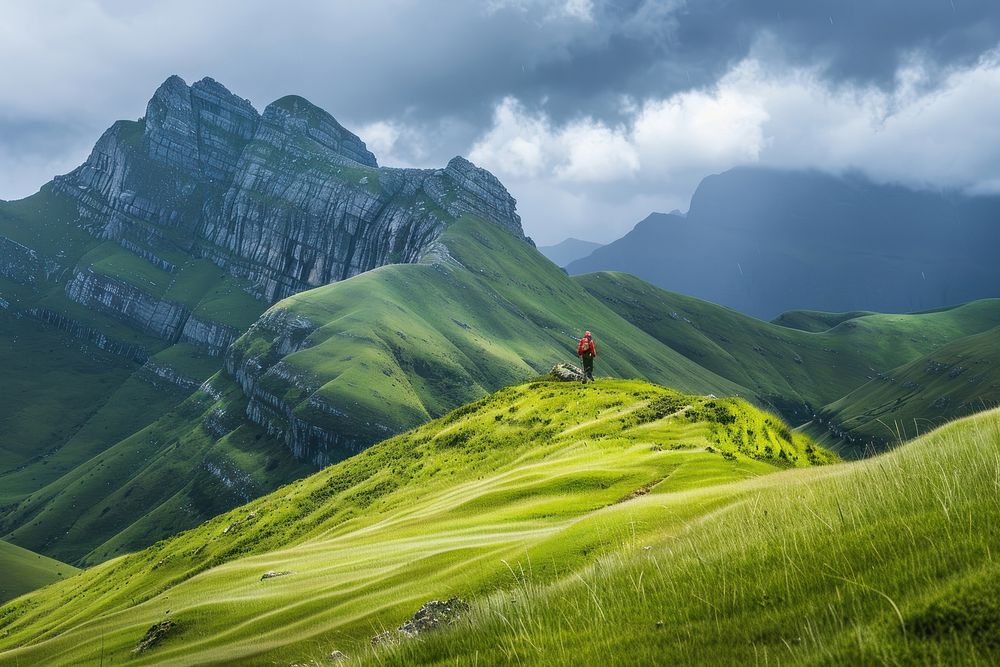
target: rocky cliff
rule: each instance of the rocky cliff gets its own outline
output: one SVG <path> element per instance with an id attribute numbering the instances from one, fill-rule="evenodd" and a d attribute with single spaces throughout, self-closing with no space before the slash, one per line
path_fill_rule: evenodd
<path id="1" fill-rule="evenodd" d="M 514 199 L 493 175 L 458 156 L 441 169 L 382 168 L 363 142 L 324 110 L 297 96 L 283 97 L 260 111 L 209 77 L 190 85 L 173 75 L 154 92 L 141 119 L 115 122 L 99 139 L 85 163 L 68 174 L 57 177 L 31 199 L 0 204 L 0 297 L 5 316 L 26 317 L 147 367 L 141 377 L 188 387 L 194 379 L 157 355 L 177 342 L 218 359 L 269 305 L 303 290 L 337 282 L 387 264 L 414 263 L 442 247 L 437 238 L 453 223 L 468 216 L 498 226 L 525 242 Z M 247 397 L 246 417 L 280 438 L 298 457 L 323 465 L 345 450 L 355 450 L 395 430 L 372 421 L 370 433 L 323 431 L 269 389 L 274 377 L 312 393 L 316 388 L 301 374 L 282 376 L 282 364 L 257 371 L 230 358 L 226 363 Z M 316 399 L 309 409 L 326 414 L 334 410 Z M 264 319 L 257 330 L 287 323 Z M 177 360 L 191 356 L 186 352 L 163 357 Z"/>
<path id="2" fill-rule="evenodd" d="M 385 264 L 416 261 L 446 224 L 465 214 L 480 216 L 522 236 L 514 200 L 494 176 L 457 157 L 445 169 L 427 170 L 381 168 L 362 140 L 341 126 L 332 116 L 299 96 L 284 97 L 267 106 L 263 114 L 210 78 L 188 86 L 176 75 L 159 87 L 139 122 L 118 122 L 104 134 L 83 166 L 54 181 L 57 192 L 76 200 L 80 218 L 94 235 L 120 242 L 125 249 L 162 268 L 171 263 L 160 255 L 178 251 L 207 258 L 236 277 L 249 280 L 253 294 L 268 303 L 302 290 L 340 280 Z"/>

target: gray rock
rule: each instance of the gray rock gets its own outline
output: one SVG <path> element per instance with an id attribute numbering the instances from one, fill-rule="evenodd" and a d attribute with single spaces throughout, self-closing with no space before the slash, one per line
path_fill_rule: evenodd
<path id="1" fill-rule="evenodd" d="M 555 378 L 561 381 L 568 381 L 579 382 L 584 379 L 584 374 L 582 369 L 574 365 L 565 363 L 558 363 L 551 369 L 550 374 Z"/>
<path id="2" fill-rule="evenodd" d="M 173 75 L 156 90 L 139 121 L 118 121 L 101 136 L 84 164 L 46 186 L 54 196 L 69 200 L 72 218 L 66 221 L 102 240 L 109 240 L 169 276 L 184 271 L 178 258 L 207 259 L 238 280 L 260 301 L 260 309 L 299 291 L 342 280 L 387 264 L 416 262 L 429 256 L 442 264 L 454 261 L 438 238 L 447 226 L 466 215 L 488 221 L 525 240 L 514 199 L 493 175 L 458 156 L 442 169 L 400 169 L 381 167 L 362 141 L 325 112 L 299 96 L 284 97 L 267 106 L 263 113 L 208 77 L 190 85 Z M 245 417 L 282 439 L 298 458 L 323 465 L 393 433 L 392 427 L 369 420 L 359 425 L 350 420 L 348 407 L 329 404 L 317 396 L 305 414 L 296 413 L 281 394 L 266 389 L 280 384 L 314 393 L 315 381 L 278 363 L 281 356 L 305 347 L 314 325 L 277 312 L 266 316 L 253 326 L 266 329 L 275 342 L 262 357 L 246 356 L 231 345 L 242 332 L 215 320 L 192 302 L 179 303 L 163 297 L 167 290 L 86 266 L 64 266 L 61 257 L 48 257 L 8 239 L 0 239 L 0 275 L 30 286 L 49 280 L 63 283 L 67 298 L 161 340 L 196 344 L 214 355 L 226 355 L 225 366 L 247 397 Z M 27 308 L 23 312 L 115 353 L 145 364 L 149 356 L 145 349 L 110 338 L 100 329 L 48 308 Z M 213 435 L 230 425 L 233 414 L 208 420 L 204 427 Z M 151 367 L 149 377 L 178 383 L 185 380 Z"/>
<path id="3" fill-rule="evenodd" d="M 176 341 L 189 314 L 189 310 L 180 304 L 156 298 L 126 282 L 108 277 L 89 270 L 85 272 L 77 272 L 72 280 L 66 285 L 65 292 L 69 299 L 87 307 L 106 313 L 131 324 L 141 330 L 170 341 Z"/>
<path id="4" fill-rule="evenodd" d="M 67 175 L 54 180 L 56 191 L 77 201 L 79 217 L 96 236 L 117 240 L 128 249 L 163 268 L 156 246 L 177 249 L 177 235 L 162 230 L 181 227 L 190 239 L 180 250 L 208 258 L 234 275 L 252 281 L 255 294 L 269 303 L 308 288 L 340 280 L 388 263 L 415 262 L 427 251 L 448 223 L 466 214 L 487 219 L 523 238 L 515 201 L 493 175 L 462 158 L 454 158 L 444 170 L 382 169 L 363 141 L 340 125 L 332 116 L 300 97 L 288 96 L 270 104 L 260 116 L 248 103 L 209 78 L 189 86 L 175 75 L 163 83 L 150 100 L 145 117 L 137 122 L 119 121 L 102 136 L 85 164 Z"/>
<path id="5" fill-rule="evenodd" d="M 445 601 L 433 600 L 422 605 L 418 611 L 395 631 L 386 630 L 372 638 L 371 643 L 374 646 L 382 644 L 392 644 L 397 643 L 402 639 L 408 639 L 438 629 L 452 625 L 471 610 L 469 603 L 459 597 L 452 597 Z"/>

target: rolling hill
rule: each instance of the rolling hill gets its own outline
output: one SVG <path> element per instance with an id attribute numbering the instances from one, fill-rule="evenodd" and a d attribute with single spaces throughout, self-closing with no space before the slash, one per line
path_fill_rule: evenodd
<path id="1" fill-rule="evenodd" d="M 883 449 L 888 445 L 907 440 L 947 422 L 972 413 L 997 407 L 1000 401 L 1000 326 L 981 333 L 956 340 L 927 355 L 877 376 L 859 388 L 824 407 L 807 427 L 808 431 L 823 442 L 838 443 L 840 451 L 848 447 L 859 453 Z"/>
<path id="2" fill-rule="evenodd" d="M 544 380 L 503 390 L 141 552 L 101 564 L 60 585 L 43 589 L 0 610 L 0 661 L 78 664 L 100 658 L 107 664 L 189 664 L 208 661 L 252 664 L 320 658 L 335 647 L 354 654 L 384 627 L 395 626 L 426 599 L 456 594 L 475 599 L 512 585 L 522 571 L 549 583 L 585 569 L 603 555 L 683 531 L 685 524 L 739 502 L 752 490 L 741 482 L 833 459 L 780 421 L 740 400 L 690 396 L 637 381 L 603 380 L 590 386 Z M 166 619 L 176 628 L 158 647 L 137 655 L 131 652 L 148 628 Z"/>
<path id="3" fill-rule="evenodd" d="M 78 569 L 47 557 L 32 552 L 0 539 L 0 571 L 4 572 L 0 585 L 0 603 L 4 603 L 25 593 L 71 576 L 79 572 Z"/>
<path id="4" fill-rule="evenodd" d="M 991 251 L 1000 243 L 1000 197 L 971 196 L 956 192 L 914 191 L 901 186 L 877 184 L 858 174 L 831 175 L 818 172 L 739 168 L 705 178 L 694 193 L 687 215 L 653 213 L 622 238 L 565 267 L 573 275 L 598 271 L 626 271 L 662 288 L 702 298 L 766 320 L 790 309 L 811 309 L 836 312 L 863 310 L 892 313 L 921 311 L 984 298 L 1000 297 L 1000 268 Z"/>
<path id="5" fill-rule="evenodd" d="M 973 334 L 981 334 L 983 343 L 991 338 L 987 332 L 1000 324 L 1000 299 L 989 299 L 933 312 L 903 315 L 866 313 L 788 313 L 775 321 L 786 325 L 764 322 L 712 303 L 662 290 L 625 273 L 596 273 L 573 278 L 600 301 L 645 332 L 704 367 L 750 390 L 757 399 L 773 406 L 795 424 L 811 420 L 826 404 L 834 402 L 878 376 L 906 363 L 912 363 L 950 343 Z M 858 455 L 859 451 L 848 446 L 844 454 Z"/>
<path id="6" fill-rule="evenodd" d="M 636 381 L 607 380 L 588 386 L 543 380 L 506 389 L 141 552 L 105 563 L 0 608 L 0 661 L 58 665 L 100 660 L 105 664 L 320 663 L 337 650 L 358 664 L 522 663 L 527 664 L 745 663 L 765 657 L 794 664 L 898 662 L 991 663 L 997 659 L 996 633 L 1000 626 L 996 570 L 989 555 L 997 542 L 1000 509 L 995 492 L 1000 435 L 1000 411 L 987 412 L 950 424 L 886 454 L 857 463 L 811 466 L 833 460 L 785 424 L 739 400 L 689 396 Z M 430 600 L 451 600 L 449 609 L 464 610 L 464 616 L 411 639 L 395 629 Z"/>

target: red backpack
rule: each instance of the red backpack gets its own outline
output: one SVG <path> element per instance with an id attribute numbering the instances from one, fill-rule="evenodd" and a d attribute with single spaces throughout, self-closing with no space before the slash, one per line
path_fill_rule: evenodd
<path id="1" fill-rule="evenodd" d="M 582 338 L 579 342 L 578 347 L 578 356 L 589 355 L 591 354 L 591 346 L 590 339 L 586 338 Z"/>

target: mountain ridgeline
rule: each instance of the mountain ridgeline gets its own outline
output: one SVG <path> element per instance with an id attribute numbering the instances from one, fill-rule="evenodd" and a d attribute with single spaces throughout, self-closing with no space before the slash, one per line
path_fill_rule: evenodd
<path id="1" fill-rule="evenodd" d="M 140 120 L 115 122 L 100 138 L 85 163 L 24 199 L 0 204 L 0 361 L 11 372 L 1 391 L 0 425 L 6 436 L 0 446 L 0 533 L 33 526 L 35 536 L 25 541 L 41 551 L 51 550 L 54 536 L 36 516 L 53 499 L 65 495 L 67 517 L 80 496 L 96 504 L 129 483 L 126 472 L 100 490 L 67 492 L 81 466 L 100 466 L 97 456 L 165 418 L 177 429 L 180 415 L 171 411 L 222 367 L 224 351 L 273 303 L 303 290 L 342 280 L 387 264 L 415 262 L 438 249 L 441 232 L 460 218 L 472 217 L 527 247 L 514 200 L 494 176 L 457 157 L 442 169 L 383 169 L 362 141 L 325 112 L 298 96 L 283 97 L 259 111 L 208 77 L 190 86 L 174 75 L 157 88 Z M 180 471 L 180 486 L 207 475 L 220 486 L 187 511 L 194 518 L 206 516 L 304 473 L 280 439 L 252 431 L 220 461 L 208 462 L 195 453 L 193 470 Z M 177 444 L 177 436 L 158 442 L 157 455 L 142 462 L 146 468 Z M 224 423 L 233 430 L 247 406 L 233 404 Z M 223 422 L 216 421 L 207 438 L 217 444 Z M 29 497 L 37 507 L 24 508 Z"/>
<path id="2" fill-rule="evenodd" d="M 85 165 L 53 182 L 53 191 L 75 200 L 82 224 L 98 237 L 112 240 L 168 273 L 176 266 L 159 253 L 174 250 L 209 259 L 232 275 L 249 281 L 254 295 L 270 302 L 309 288 L 341 280 L 384 264 L 416 261 L 450 219 L 472 212 L 521 236 L 521 228 L 514 201 L 495 178 L 458 157 L 441 170 L 382 169 L 360 139 L 343 128 L 333 117 L 298 96 L 283 97 L 260 113 L 212 79 L 204 79 L 189 87 L 178 77 L 170 77 L 153 95 L 144 118 L 136 122 L 120 121 L 103 135 Z M 170 319 L 176 309 L 165 308 L 165 321 L 148 325 L 169 336 L 183 325 Z M 74 295 L 86 290 L 88 276 L 75 275 Z"/>
<path id="3" fill-rule="evenodd" d="M 780 413 L 794 425 L 813 420 L 813 434 L 848 457 L 861 453 L 861 440 L 836 436 L 857 408 L 833 410 L 835 401 L 893 370 L 1000 326 L 1000 299 L 916 315 L 790 313 L 770 324 L 714 304 L 660 290 L 621 273 L 572 277 L 544 257 L 523 234 L 514 199 L 494 176 L 459 157 L 440 170 L 382 168 L 360 139 L 301 97 L 283 97 L 260 112 L 210 78 L 189 85 L 172 76 L 153 95 L 143 119 L 117 122 L 101 137 L 85 164 L 21 201 L 0 202 L 0 362 L 8 373 L 0 393 L 0 536 L 22 547 L 66 563 L 89 565 L 148 546 L 506 386 L 544 375 L 556 362 L 572 360 L 580 330 L 597 331 L 601 353 L 597 375 L 645 379 L 695 395 L 739 396 Z M 983 381 L 953 400 L 956 407 L 991 401 L 993 382 Z"/>
<path id="4" fill-rule="evenodd" d="M 831 311 L 915 312 L 1000 295 L 1000 266 L 995 256 L 1000 239 L 1000 196 L 969 196 L 956 192 L 914 191 L 901 186 L 877 184 L 858 174 L 836 176 L 815 172 L 739 168 L 704 179 L 693 196 L 687 215 L 654 213 L 637 225 L 629 234 L 566 266 L 573 275 L 605 270 L 629 272 L 660 287 L 722 304 L 756 317 L 770 319 L 787 310 L 804 308 Z"/>

